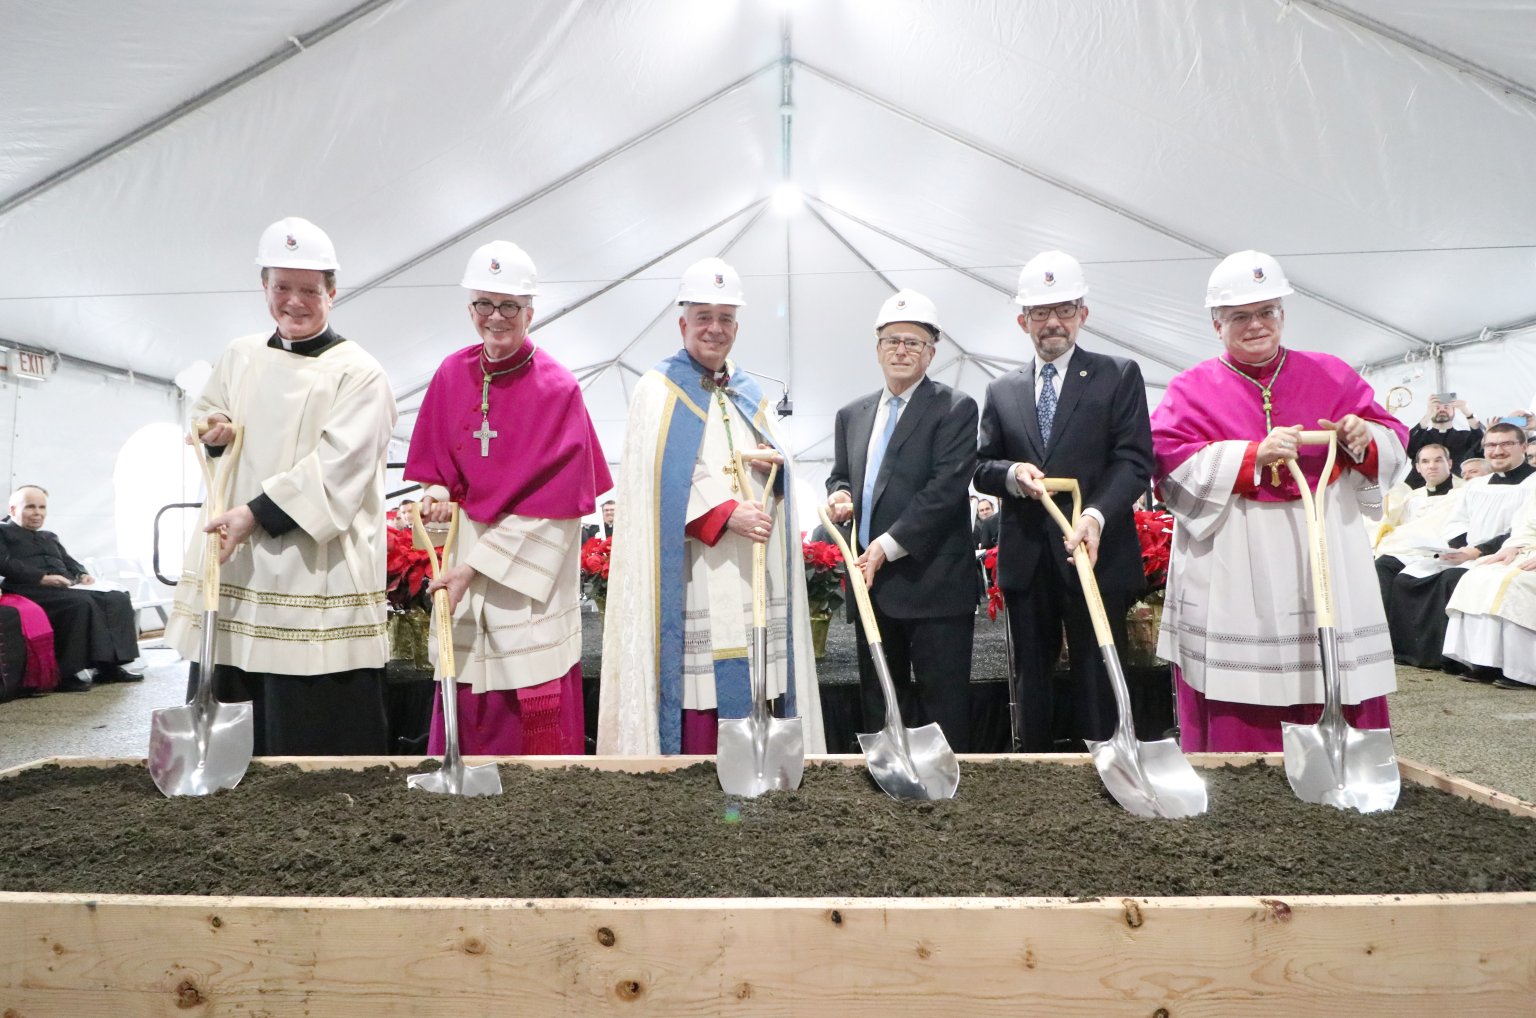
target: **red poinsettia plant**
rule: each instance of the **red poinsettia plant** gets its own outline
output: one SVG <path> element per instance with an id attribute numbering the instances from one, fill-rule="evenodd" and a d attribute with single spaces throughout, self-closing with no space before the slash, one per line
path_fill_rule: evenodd
<path id="1" fill-rule="evenodd" d="M 802 544 L 809 611 L 813 614 L 829 614 L 844 603 L 843 582 L 843 559 L 837 546 L 831 542 L 803 540 Z"/>
<path id="2" fill-rule="evenodd" d="M 1150 591 L 1161 591 L 1166 585 L 1171 550 L 1174 517 L 1166 510 L 1135 510 L 1134 515 L 1145 575 Z"/>
<path id="3" fill-rule="evenodd" d="M 427 551 L 414 548 L 412 531 L 395 526 L 392 519 L 387 531 L 386 593 L 391 609 L 398 611 L 406 611 L 412 608 L 429 608 L 430 601 L 425 594 L 425 588 L 430 578 L 430 565 Z"/>
<path id="4" fill-rule="evenodd" d="M 987 576 L 988 584 L 986 593 L 988 601 L 987 608 L 989 619 L 996 620 L 998 613 L 1004 608 L 1004 601 L 1002 593 L 997 581 L 997 561 L 998 549 L 994 546 L 986 551 L 982 561 Z"/>
<path id="5" fill-rule="evenodd" d="M 605 606 L 610 567 L 612 539 L 599 536 L 595 536 L 587 540 L 582 546 L 580 553 L 580 563 L 584 593 L 596 603 L 601 611 Z"/>

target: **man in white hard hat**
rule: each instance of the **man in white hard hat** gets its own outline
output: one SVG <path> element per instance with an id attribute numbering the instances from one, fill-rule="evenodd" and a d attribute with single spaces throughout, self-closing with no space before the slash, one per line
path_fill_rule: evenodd
<path id="1" fill-rule="evenodd" d="M 1375 400 L 1371 386 L 1336 356 L 1284 348 L 1285 298 L 1294 292 L 1276 259 L 1251 249 L 1226 257 L 1210 275 L 1205 304 L 1224 352 L 1174 377 L 1152 420 L 1159 489 L 1176 521 L 1158 654 L 1176 665 L 1181 742 L 1186 751 L 1280 751 L 1282 722 L 1315 723 L 1324 697 L 1303 505 L 1285 461 L 1296 458 L 1310 486 L 1316 487 L 1327 447 L 1298 444 L 1301 431 L 1326 429 L 1338 432 L 1338 463 L 1323 496 L 1345 714 L 1357 727 L 1387 727 L 1386 694 L 1396 686 L 1391 651 L 1364 515 L 1378 516 L 1382 492 L 1404 475 L 1406 429 Z"/>
<path id="2" fill-rule="evenodd" d="M 976 575 L 971 542 L 968 483 L 975 469 L 977 409 L 974 399 L 926 376 L 942 332 L 934 302 L 918 292 L 902 289 L 884 302 L 875 321 L 875 351 L 885 386 L 842 407 L 836 415 L 833 466 L 827 482 L 829 512 L 836 522 L 853 519 L 860 552 L 858 563 L 869 586 L 877 627 L 906 724 L 917 726 L 936 721 L 955 752 L 970 751 L 970 676 L 976 600 Z M 864 731 L 877 731 L 885 725 L 885 703 L 863 627 L 849 597 L 849 606 L 856 628 Z"/>
<path id="3" fill-rule="evenodd" d="M 419 411 L 403 476 L 424 485 L 423 518 L 443 524 L 462 511 L 456 546 L 432 589 L 447 588 L 453 605 L 460 750 L 471 755 L 579 755 L 585 751 L 581 656 L 580 575 L 581 518 L 594 509 L 596 493 L 612 486 L 608 468 L 575 377 L 529 337 L 538 280 L 532 259 L 514 243 L 493 240 L 472 253 L 460 285 L 469 291 L 468 313 L 478 341 L 446 358 L 433 377 Z M 435 704 L 427 751 L 436 756 L 446 749 L 441 701 Z"/>
<path id="4" fill-rule="evenodd" d="M 274 331 L 236 339 L 223 354 L 192 411 L 192 420 L 207 426 L 200 438 L 211 454 L 224 453 L 240 428 L 244 430 L 225 513 L 203 521 L 205 531 L 223 534 L 214 695 L 222 701 L 253 701 L 256 755 L 362 755 L 388 752 L 382 682 L 387 656 L 385 581 L 384 459 L 397 414 L 391 389 L 381 365 L 359 345 L 338 335 L 328 324 L 338 266 L 333 245 L 324 232 L 308 220 L 292 217 L 271 224 L 260 237 L 256 261 Z M 166 637 L 182 656 L 196 662 L 200 651 L 202 614 L 199 585 L 205 544 L 195 537 L 187 550 Z"/>
<path id="5" fill-rule="evenodd" d="M 718 718 L 742 718 L 750 711 L 751 573 L 753 543 L 767 545 L 769 643 L 766 688 L 782 716 L 802 717 L 806 752 L 825 751 L 800 541 L 793 524 L 791 464 L 771 419 L 772 405 L 754 379 L 729 357 L 737 338 L 739 308 L 745 304 L 739 274 L 718 257 L 692 264 L 683 274 L 677 298 L 683 348 L 641 377 L 631 397 L 616 497 L 626 510 L 617 517 L 610 563 L 598 729 L 599 754 L 714 753 Z M 774 449 L 782 463 L 775 490 L 783 495 L 762 500 L 763 471 L 737 478 L 736 451 Z"/>
<path id="6" fill-rule="evenodd" d="M 1079 549 L 1090 557 L 1117 646 L 1126 646 L 1125 615 L 1145 586 L 1132 506 L 1146 489 L 1152 466 L 1143 378 L 1136 362 L 1089 351 L 1076 344 L 1088 314 L 1088 286 L 1080 263 L 1068 254 L 1052 250 L 1033 257 L 1022 269 L 1015 303 L 1022 307 L 1016 322 L 1034 345 L 1033 361 L 991 382 L 981 418 L 976 490 L 999 498 L 1002 508 L 996 576 L 1007 606 L 1018 683 L 1016 729 L 1024 753 L 1056 750 L 1054 676 L 1065 625 L 1071 669 L 1072 734 L 1078 740 L 1105 740 L 1113 733 L 1116 717 L 1114 699 L 1086 603 L 1069 554 Z M 1038 500 L 1047 497 L 1041 478 L 1075 478 L 1081 487 L 1084 511 L 1072 539 L 1064 541 L 1061 530 Z M 1071 499 L 1057 494 L 1057 503 L 1070 518 Z"/>

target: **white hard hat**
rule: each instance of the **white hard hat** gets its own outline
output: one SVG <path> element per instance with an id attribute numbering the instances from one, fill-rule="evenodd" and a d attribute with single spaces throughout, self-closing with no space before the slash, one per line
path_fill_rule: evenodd
<path id="1" fill-rule="evenodd" d="M 1081 265 L 1074 257 L 1059 251 L 1048 251 L 1037 255 L 1028 261 L 1021 271 L 1015 303 L 1025 307 L 1061 304 L 1086 296 L 1089 290 Z"/>
<path id="2" fill-rule="evenodd" d="M 745 306 L 740 277 L 732 267 L 718 257 L 710 257 L 694 263 L 682 275 L 676 301 L 679 305 L 693 303 Z"/>
<path id="3" fill-rule="evenodd" d="M 929 326 L 935 333 L 942 332 L 936 308 L 932 300 L 914 290 L 900 289 L 882 304 L 874 325 L 877 331 L 887 324 L 894 322 L 911 322 Z"/>
<path id="4" fill-rule="evenodd" d="M 308 220 L 298 217 L 287 217 L 268 226 L 261 235 L 255 261 L 257 265 L 266 268 L 287 268 L 332 271 L 339 269 L 333 244 L 324 231 Z"/>
<path id="5" fill-rule="evenodd" d="M 489 242 L 476 249 L 469 259 L 460 285 L 467 289 L 519 296 L 534 296 L 538 293 L 536 268 L 528 254 L 515 244 L 499 240 Z"/>
<path id="6" fill-rule="evenodd" d="M 1278 298 L 1294 293 L 1278 261 L 1269 255 L 1253 250 L 1247 250 L 1227 256 L 1215 269 L 1209 278 L 1205 302 L 1207 308 L 1243 305 Z"/>

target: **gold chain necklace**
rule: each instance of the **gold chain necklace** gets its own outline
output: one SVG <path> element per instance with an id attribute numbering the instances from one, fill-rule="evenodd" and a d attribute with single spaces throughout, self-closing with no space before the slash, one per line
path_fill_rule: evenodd
<path id="1" fill-rule="evenodd" d="M 1272 390 L 1284 366 L 1288 351 L 1282 350 L 1279 362 L 1267 385 L 1261 382 L 1237 368 L 1224 358 L 1218 357 L 1218 361 L 1239 377 L 1244 379 L 1259 389 L 1262 399 L 1262 408 L 1265 416 L 1266 436 L 1273 430 L 1272 415 L 1273 408 Z M 1271 463 L 1272 485 L 1278 487 L 1281 483 L 1278 463 Z"/>

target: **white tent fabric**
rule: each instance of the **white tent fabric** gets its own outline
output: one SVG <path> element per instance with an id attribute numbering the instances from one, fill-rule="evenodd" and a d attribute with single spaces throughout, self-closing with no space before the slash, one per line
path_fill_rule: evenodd
<path id="1" fill-rule="evenodd" d="M 606 450 L 616 457 L 634 376 L 677 346 L 673 280 L 692 259 L 723 253 L 748 281 L 738 359 L 787 384 L 796 409 L 787 431 L 813 479 L 840 404 L 878 385 L 869 322 L 895 286 L 912 286 L 935 298 L 950 334 L 934 373 L 980 397 L 988 380 L 1030 354 L 1009 300 L 1019 265 L 1038 251 L 1060 247 L 1086 263 L 1092 288 L 1086 346 L 1140 360 L 1154 400 L 1170 376 L 1217 350 L 1200 297 L 1217 257 L 1248 246 L 1277 254 L 1300 293 L 1288 302 L 1288 342 L 1336 353 L 1396 385 L 1406 356 L 1430 368 L 1414 395 L 1454 388 L 1491 414 L 1532 391 L 1536 201 L 1525 179 L 1536 160 L 1536 7 L 1499 0 L 1230 0 L 734 0 L 270 0 L 266 4 L 0 0 L 0 341 L 161 379 L 215 356 L 231 337 L 268 327 L 251 258 L 260 229 L 283 215 L 306 215 L 332 234 L 343 264 L 335 325 L 381 357 L 407 410 L 444 354 L 473 340 L 456 282 L 468 252 L 491 237 L 514 240 L 533 254 L 543 278 L 534 338 L 581 376 Z M 158 411 L 97 434 L 71 470 L 108 476 L 117 446 Z M 800 211 L 782 215 L 769 199 L 786 179 L 807 196 Z M 18 418 L 13 444 L 63 423 Z M 8 386 L 74 386 L 78 371 L 48 381 Z M 25 460 L 1 448 L 15 484 Z M 1501 342 L 1461 353 L 1455 347 L 1488 335 Z"/>

